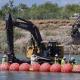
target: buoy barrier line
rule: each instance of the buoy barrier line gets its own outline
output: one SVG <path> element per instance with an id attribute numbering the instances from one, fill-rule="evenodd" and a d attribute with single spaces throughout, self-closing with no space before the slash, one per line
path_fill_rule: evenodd
<path id="1" fill-rule="evenodd" d="M 40 65 L 41 64 L 37 63 L 31 65 L 27 63 L 23 63 L 19 65 L 18 63 L 12 63 L 11 65 L 7 63 L 3 64 L 0 64 L 0 71 L 26 71 L 37 72 L 35 71 L 40 72 L 56 72 L 60 73 L 58 72 L 67 73 L 80 73 L 80 64 L 74 65 L 69 64 L 69 63 L 61 65 L 57 63 L 51 65 L 48 63 L 44 63 Z"/>

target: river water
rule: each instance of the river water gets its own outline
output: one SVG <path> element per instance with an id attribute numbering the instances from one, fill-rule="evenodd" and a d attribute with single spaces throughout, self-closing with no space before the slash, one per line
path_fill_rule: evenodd
<path id="1" fill-rule="evenodd" d="M 80 74 L 78 73 L 55 73 L 47 72 L 49 73 L 45 72 L 0 72 L 0 80 L 80 80 Z"/>
<path id="2" fill-rule="evenodd" d="M 2 71 L 1 73 L 0 71 L 0 80 L 80 80 L 80 74 L 78 73 L 60 73 L 46 72 L 19 72 L 21 71 L 15 72 L 16 71 L 12 72 L 6 72 Z M 80 64 L 80 56 L 78 55 L 70 55 L 73 56 L 76 58 L 78 64 L 79 62 Z M 0 54 L 0 59 L 1 61 L 2 54 Z M 18 55 L 19 59 L 21 56 L 19 57 Z M 67 57 L 68 59 L 68 54 Z"/>

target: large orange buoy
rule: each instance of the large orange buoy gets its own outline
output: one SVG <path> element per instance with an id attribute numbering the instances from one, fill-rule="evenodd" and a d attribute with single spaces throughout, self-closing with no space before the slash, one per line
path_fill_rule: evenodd
<path id="1" fill-rule="evenodd" d="M 22 71 L 29 71 L 30 65 L 27 63 L 23 63 L 19 66 L 19 70 Z"/>
<path id="2" fill-rule="evenodd" d="M 52 66 L 48 63 L 43 63 L 40 67 L 40 71 L 45 72 L 49 72 L 50 70 L 50 66 Z"/>
<path id="3" fill-rule="evenodd" d="M 69 64 L 66 64 L 62 65 L 61 70 L 61 72 L 67 72 L 65 73 L 69 72 L 68 73 L 72 72 L 73 66 L 72 65 L 68 63 Z"/>
<path id="4" fill-rule="evenodd" d="M 32 71 L 39 71 L 40 67 L 40 64 L 38 63 L 34 63 L 36 64 L 31 64 L 30 69 Z"/>
<path id="5" fill-rule="evenodd" d="M 12 63 L 9 68 L 10 71 L 19 71 L 19 64 L 17 63 Z"/>
<path id="6" fill-rule="evenodd" d="M 0 65 L 0 72 L 1 70 L 1 63 Z"/>
<path id="7" fill-rule="evenodd" d="M 9 69 L 9 64 L 8 63 L 4 63 L 0 65 L 0 70 L 3 71 L 8 71 Z"/>
<path id="8" fill-rule="evenodd" d="M 59 64 L 53 64 L 52 66 L 51 64 L 50 71 L 53 72 L 61 72 L 61 65 Z"/>
<path id="9" fill-rule="evenodd" d="M 79 65 L 74 65 L 73 68 L 73 72 L 80 72 L 80 65 L 78 64 Z"/>

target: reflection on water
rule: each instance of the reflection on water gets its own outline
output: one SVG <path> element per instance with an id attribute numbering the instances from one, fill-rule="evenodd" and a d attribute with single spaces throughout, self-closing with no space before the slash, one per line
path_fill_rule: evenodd
<path id="1" fill-rule="evenodd" d="M 69 73 L 71 74 L 67 73 L 53 73 L 49 72 L 51 73 L 43 72 L 0 72 L 0 80 L 80 80 L 80 74 L 78 73 Z"/>

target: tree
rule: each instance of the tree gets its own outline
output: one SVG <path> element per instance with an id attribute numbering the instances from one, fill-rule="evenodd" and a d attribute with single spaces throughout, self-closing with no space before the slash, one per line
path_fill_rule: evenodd
<path id="1" fill-rule="evenodd" d="M 16 6 L 12 5 L 14 4 L 14 0 L 9 0 L 9 3 L 5 4 L 1 9 L 0 12 L 0 16 L 4 16 L 6 12 L 7 13 L 10 12 L 15 16 L 24 18 L 29 19 L 58 19 L 58 18 L 62 19 L 60 18 L 65 19 L 63 18 L 67 19 L 73 15 L 75 13 L 80 13 L 80 5 L 76 4 L 68 5 L 61 7 L 56 4 L 50 3 L 52 2 L 47 2 L 43 4 L 39 5 L 33 4 L 32 7 L 28 7 L 26 4 L 22 4 L 22 3 Z"/>
<path id="2" fill-rule="evenodd" d="M 0 18 L 2 18 L 2 10 L 0 10 Z"/>
<path id="3" fill-rule="evenodd" d="M 15 12 L 14 11 L 13 4 L 14 3 L 13 0 L 9 0 L 9 3 L 6 3 L 2 8 L 1 7 L 3 16 L 6 14 L 10 12 L 11 13 Z"/>
<path id="4" fill-rule="evenodd" d="M 15 7 L 17 12 L 16 11 L 17 15 L 18 16 L 24 18 L 28 18 L 29 8 L 27 5 L 23 4 L 19 4 L 19 5 Z"/>
<path id="5" fill-rule="evenodd" d="M 31 18 L 34 19 L 49 19 L 50 17 L 50 19 L 59 17 L 59 8 L 57 4 L 54 4 L 47 2 L 46 3 L 38 6 L 35 4 L 31 7 L 30 14 Z"/>
<path id="6" fill-rule="evenodd" d="M 14 4 L 13 6 L 14 0 L 9 0 L 9 1 L 8 5 L 9 3 L 9 7 L 13 8 Z"/>
<path id="7" fill-rule="evenodd" d="M 68 5 L 63 8 L 64 10 L 64 14 L 67 14 L 68 17 L 70 17 L 75 13 L 80 13 L 80 5 L 74 4 L 70 5 Z"/>

